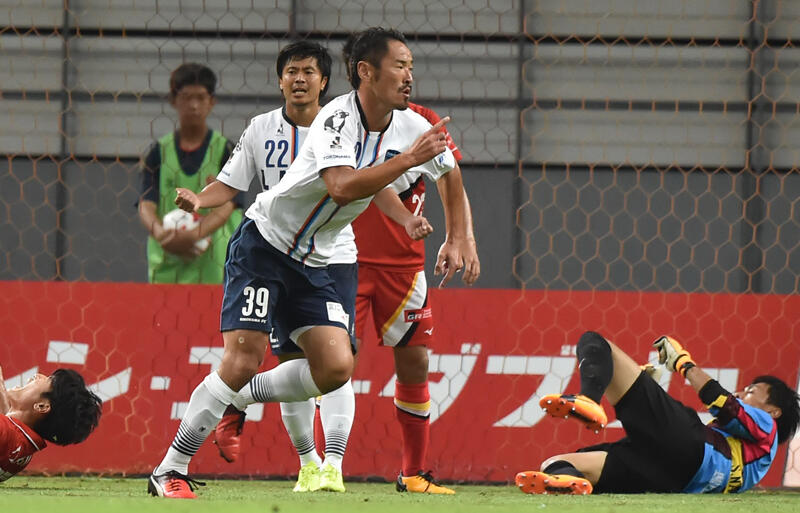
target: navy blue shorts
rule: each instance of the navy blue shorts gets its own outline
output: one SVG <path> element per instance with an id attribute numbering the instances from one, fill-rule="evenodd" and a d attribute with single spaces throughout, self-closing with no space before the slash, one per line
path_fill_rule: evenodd
<path id="1" fill-rule="evenodd" d="M 309 267 L 282 253 L 273 247 L 262 237 L 253 220 L 245 218 L 229 241 L 225 270 L 224 293 L 221 315 L 220 330 L 224 332 L 241 329 L 271 333 L 277 324 L 289 335 L 299 328 L 325 325 L 341 327 L 347 331 L 351 323 L 326 268 Z"/>
<path id="2" fill-rule="evenodd" d="M 355 304 L 357 291 L 358 273 L 358 266 L 355 262 L 351 264 L 330 264 L 327 268 L 329 276 L 333 280 L 336 293 L 341 298 L 344 309 L 348 316 L 348 332 L 350 337 L 351 347 L 354 354 L 356 353 L 355 320 Z M 299 353 L 303 351 L 290 339 L 287 331 L 281 325 L 278 320 L 270 337 L 270 343 L 272 354 L 277 356 L 287 354 Z"/>

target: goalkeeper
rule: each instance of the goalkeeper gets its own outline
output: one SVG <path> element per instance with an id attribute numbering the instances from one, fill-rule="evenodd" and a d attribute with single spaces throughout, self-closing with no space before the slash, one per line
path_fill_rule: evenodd
<path id="1" fill-rule="evenodd" d="M 778 444 L 789 440 L 800 423 L 800 397 L 781 380 L 772 376 L 759 376 L 741 392 L 731 394 L 694 363 L 688 352 L 674 339 L 664 336 L 654 342 L 661 364 L 687 379 L 715 419 L 707 425 L 703 424 L 695 411 L 669 396 L 651 376 L 615 345 L 593 331 L 581 335 L 577 348 L 581 385 L 581 395 L 551 395 L 541 398 L 540 405 L 551 415 L 561 417 L 571 416 L 595 430 L 601 429 L 607 422 L 605 413 L 599 403 L 603 394 L 610 401 L 627 434 L 619 441 L 586 447 L 574 453 L 557 455 L 544 461 L 540 470 L 517 473 L 516 483 L 523 492 L 580 494 L 593 493 L 738 493 L 752 488 L 765 476 L 775 458 Z"/>

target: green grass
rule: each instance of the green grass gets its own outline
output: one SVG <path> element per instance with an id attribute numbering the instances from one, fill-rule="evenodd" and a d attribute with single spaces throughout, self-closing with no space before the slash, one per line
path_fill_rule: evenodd
<path id="1" fill-rule="evenodd" d="M 456 485 L 457 496 L 436 496 L 396 493 L 392 483 L 346 482 L 348 490 L 345 494 L 324 493 L 296 494 L 291 491 L 292 483 L 288 481 L 251 481 L 229 480 L 208 481 L 207 485 L 199 490 L 199 500 L 187 501 L 157 499 L 146 496 L 146 480 L 142 478 L 54 477 L 22 477 L 14 478 L 0 485 L 0 511 L 10 513 L 131 512 L 244 513 L 248 512 L 269 513 L 334 513 L 357 512 L 408 513 L 419 511 L 464 513 L 479 512 L 486 513 L 506 511 L 518 513 L 534 511 L 545 513 L 604 513 L 608 512 L 683 513 L 697 512 L 710 513 L 795 513 L 800 511 L 800 493 L 783 491 L 752 491 L 739 496 L 657 495 L 555 496 L 534 496 L 521 493 L 513 486 L 486 486 Z"/>

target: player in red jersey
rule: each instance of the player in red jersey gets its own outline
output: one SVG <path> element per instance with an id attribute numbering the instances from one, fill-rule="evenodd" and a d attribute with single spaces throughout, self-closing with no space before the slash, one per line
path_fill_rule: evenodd
<path id="1" fill-rule="evenodd" d="M 44 448 L 47 440 L 58 445 L 76 444 L 85 440 L 98 424 L 101 413 L 101 400 L 86 388 L 83 378 L 74 370 L 58 369 L 50 377 L 38 373 L 24 386 L 6 390 L 0 368 L 0 455 L 0 482 L 4 481 L 23 470 L 28 464 L 34 454 Z"/>
<path id="2" fill-rule="evenodd" d="M 395 396 L 396 414 L 401 426 L 403 441 L 402 472 L 396 481 L 397 491 L 424 493 L 453 494 L 452 490 L 434 483 L 430 473 L 424 470 L 430 431 L 430 398 L 428 386 L 428 347 L 433 340 L 434 328 L 424 271 L 425 256 L 424 241 L 410 239 L 404 227 L 383 214 L 389 210 L 385 204 L 378 208 L 378 198 L 352 223 L 358 249 L 359 278 L 356 305 L 356 333 L 360 344 L 371 309 L 373 322 L 381 344 L 393 348 L 397 378 Z M 445 212 L 446 238 L 438 253 L 435 274 L 444 274 L 440 287 L 444 286 L 457 271 L 464 269 L 463 282 L 472 285 L 481 273 L 473 234 L 471 216 L 458 165 L 453 170 L 436 182 Z M 423 213 L 425 195 L 425 184 L 422 176 L 406 173 L 391 185 L 399 195 L 405 208 L 417 217 Z M 409 107 L 434 125 L 441 119 L 434 111 L 409 102 Z M 348 71 L 352 69 L 350 55 L 354 34 L 344 46 L 343 55 Z M 448 145 L 458 162 L 462 155 L 445 129 Z"/>

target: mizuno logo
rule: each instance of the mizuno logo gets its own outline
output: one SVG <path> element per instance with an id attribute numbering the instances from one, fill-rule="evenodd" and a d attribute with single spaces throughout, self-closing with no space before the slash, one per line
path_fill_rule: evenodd
<path id="1" fill-rule="evenodd" d="M 432 328 L 423 331 L 428 335 L 431 336 L 433 332 L 434 328 L 432 326 Z"/>

